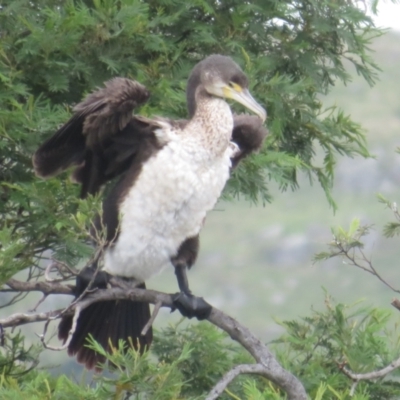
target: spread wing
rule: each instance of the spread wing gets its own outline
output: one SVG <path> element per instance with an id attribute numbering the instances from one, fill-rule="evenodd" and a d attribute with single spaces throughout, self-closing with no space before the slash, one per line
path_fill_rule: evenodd
<path id="1" fill-rule="evenodd" d="M 156 136 L 157 129 L 163 126 L 162 120 L 153 120 L 133 116 L 132 112 L 138 106 L 146 102 L 149 97 L 149 93 L 145 87 L 139 83 L 125 78 L 114 78 L 105 83 L 105 87 L 98 90 L 89 95 L 86 99 L 74 107 L 74 115 L 56 133 L 40 146 L 33 156 L 33 163 L 36 174 L 41 177 L 46 178 L 56 175 L 72 166 L 76 166 L 73 176 L 74 180 L 81 184 L 81 198 L 97 193 L 103 184 L 126 171 L 130 166 L 137 155 L 142 151 L 162 145 L 162 140 Z M 232 139 L 239 147 L 239 152 L 233 157 L 232 162 L 234 168 L 242 158 L 261 147 L 267 132 L 258 116 L 242 115 L 234 115 L 234 128 L 232 134 Z M 183 127 L 188 121 L 165 121 Z"/>
<path id="2" fill-rule="evenodd" d="M 239 146 L 239 150 L 232 159 L 232 168 L 235 168 L 241 160 L 253 152 L 259 150 L 262 146 L 264 140 L 268 133 L 268 130 L 264 127 L 260 117 L 253 115 L 241 114 L 239 115 L 234 115 L 234 126 L 231 140 Z"/>
<path id="3" fill-rule="evenodd" d="M 145 87 L 138 82 L 123 78 L 114 78 L 106 83 L 105 87 L 94 92 L 74 108 L 74 114 L 68 122 L 64 125 L 36 151 L 33 157 L 33 163 L 36 174 L 41 177 L 48 178 L 72 166 L 77 165 L 72 177 L 82 185 L 81 197 L 96 193 L 105 182 L 125 171 L 140 147 L 140 143 L 148 137 L 154 139 L 153 132 L 156 126 L 152 125 L 150 120 L 142 120 L 132 116 L 132 110 L 147 101 L 149 93 Z"/>

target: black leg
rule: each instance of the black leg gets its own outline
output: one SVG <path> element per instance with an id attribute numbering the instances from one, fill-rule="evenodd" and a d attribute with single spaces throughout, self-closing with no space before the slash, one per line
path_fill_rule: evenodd
<path id="1" fill-rule="evenodd" d="M 189 285 L 186 270 L 187 270 L 186 265 L 179 263 L 173 266 L 175 266 L 175 273 L 177 278 L 178 284 L 180 291 L 189 295 L 191 294 L 191 292 L 189 288 Z"/>
<path id="2" fill-rule="evenodd" d="M 194 296 L 190 291 L 186 272 L 187 268 L 185 264 L 179 263 L 174 263 L 175 271 L 177 278 L 179 288 L 180 292 L 172 296 L 174 307 L 180 311 L 182 315 L 188 318 L 192 318 L 195 317 L 199 320 L 203 320 L 208 318 L 212 310 L 212 306 L 206 302 L 203 298 Z"/>

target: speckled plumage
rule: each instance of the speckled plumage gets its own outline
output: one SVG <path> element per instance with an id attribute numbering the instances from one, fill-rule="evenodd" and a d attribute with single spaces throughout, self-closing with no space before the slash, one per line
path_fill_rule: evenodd
<path id="1" fill-rule="evenodd" d="M 119 238 L 114 245 L 105 252 L 104 269 L 110 274 L 135 278 L 143 282 L 169 264 L 171 257 L 175 256 L 179 247 L 186 238 L 195 236 L 200 232 L 206 213 L 214 207 L 228 178 L 232 154 L 235 150 L 230 141 L 233 124 L 233 119 L 229 106 L 221 99 L 210 97 L 199 101 L 196 113 L 190 122 L 182 129 L 168 127 L 166 123 L 156 133 L 160 139 L 165 138 L 166 144 L 144 164 L 140 175 L 120 203 L 119 210 L 121 217 Z"/>

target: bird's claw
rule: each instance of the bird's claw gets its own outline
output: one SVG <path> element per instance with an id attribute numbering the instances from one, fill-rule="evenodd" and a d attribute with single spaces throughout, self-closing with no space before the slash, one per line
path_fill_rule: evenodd
<path id="1" fill-rule="evenodd" d="M 193 295 L 181 292 L 172 295 L 173 306 L 171 311 L 179 310 L 182 315 L 190 319 L 195 317 L 199 320 L 203 320 L 208 318 L 213 307 L 202 298 Z"/>

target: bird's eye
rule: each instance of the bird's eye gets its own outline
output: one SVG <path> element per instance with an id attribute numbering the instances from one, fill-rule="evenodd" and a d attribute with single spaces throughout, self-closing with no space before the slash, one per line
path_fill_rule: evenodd
<path id="1" fill-rule="evenodd" d="M 241 85 L 233 81 L 230 81 L 228 85 L 230 88 L 236 92 L 242 92 L 243 89 Z"/>

